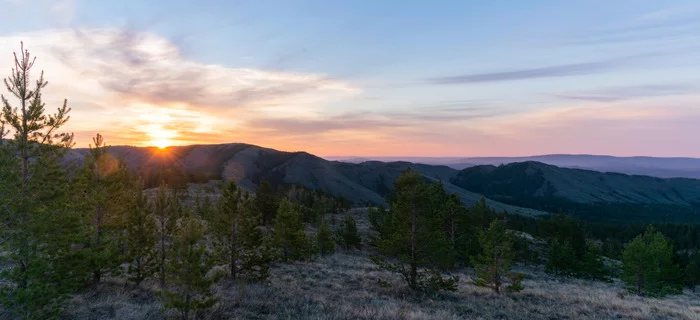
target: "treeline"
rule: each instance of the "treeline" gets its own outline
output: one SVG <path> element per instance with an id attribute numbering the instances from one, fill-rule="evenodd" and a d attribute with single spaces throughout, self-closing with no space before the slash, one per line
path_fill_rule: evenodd
<path id="1" fill-rule="evenodd" d="M 27 319 L 60 319 L 65 302 L 71 295 L 115 277 L 126 279 L 127 285 L 138 288 L 148 282 L 156 285 L 164 307 L 176 310 L 183 319 L 200 318 L 218 299 L 212 287 L 221 280 L 263 281 L 269 276 L 269 264 L 275 261 L 290 262 L 332 253 L 338 244 L 348 249 L 360 248 L 361 242 L 354 219 L 347 215 L 338 223 L 328 224 L 327 212 L 343 212 L 350 203 L 324 194 L 295 187 L 273 189 L 264 181 L 255 194 L 243 190 L 233 181 L 220 184 L 220 196 L 216 201 L 204 199 L 191 208 L 182 204 L 187 196 L 182 182 L 187 180 L 178 168 L 161 167 L 148 174 L 130 171 L 124 162 L 110 154 L 100 134 L 94 138 L 81 166 L 64 167 L 61 161 L 73 142 L 73 134 L 58 132 L 69 119 L 70 110 L 65 102 L 54 114 L 46 113 L 41 93 L 46 84 L 42 74 L 35 83 L 28 77 L 35 60 L 23 49 L 16 57 L 13 74 L 4 81 L 15 102 L 3 94 L 0 127 L 0 231 L 2 269 L 0 273 L 0 311 L 4 317 Z M 157 189 L 144 190 L 154 184 L 160 185 Z M 318 227 L 307 231 L 307 223 Z"/>
<path id="2" fill-rule="evenodd" d="M 382 207 L 371 209 L 369 214 L 372 227 L 378 234 L 373 243 L 380 254 L 372 258 L 379 268 L 400 274 L 410 289 L 423 292 L 433 292 L 443 290 L 456 290 L 459 279 L 449 274 L 462 266 L 474 267 L 476 272 L 473 284 L 491 287 L 498 293 L 503 285 L 509 291 L 522 291 L 523 274 L 511 272 L 512 263 L 537 264 L 544 263 L 546 272 L 553 274 L 606 281 L 619 276 L 631 293 L 648 296 L 661 296 L 680 292 L 684 284 L 694 289 L 700 276 L 700 255 L 695 251 L 687 251 L 685 256 L 680 256 L 669 239 L 651 225 L 620 247 L 621 266 L 603 256 L 603 242 L 588 237 L 582 224 L 572 217 L 562 213 L 542 219 L 536 219 L 496 212 L 485 204 L 485 198 L 469 208 L 464 207 L 457 196 L 447 194 L 440 183 L 430 185 L 418 171 L 409 169 L 396 180 L 391 194 L 387 197 L 388 209 Z M 537 246 L 516 232 L 525 232 L 547 241 L 543 252 L 538 252 Z"/>

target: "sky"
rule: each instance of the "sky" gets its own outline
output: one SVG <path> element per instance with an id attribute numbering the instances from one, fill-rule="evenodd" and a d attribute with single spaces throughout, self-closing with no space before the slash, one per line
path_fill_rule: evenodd
<path id="1" fill-rule="evenodd" d="M 177 145 L 243 142 L 286 151 L 305 151 L 321 156 L 517 156 L 562 153 L 626 156 L 700 157 L 700 1 L 616 0 L 372 1 L 368 0 L 306 1 L 297 0 L 211 1 L 0 0 L 0 76 L 10 76 L 13 51 L 19 51 L 21 41 L 37 59 L 34 69 L 43 69 L 48 84 L 42 96 L 51 112 L 66 98 L 71 109 L 71 119 L 63 129 L 75 133 L 76 147 L 86 147 L 98 131 L 109 145 Z"/>

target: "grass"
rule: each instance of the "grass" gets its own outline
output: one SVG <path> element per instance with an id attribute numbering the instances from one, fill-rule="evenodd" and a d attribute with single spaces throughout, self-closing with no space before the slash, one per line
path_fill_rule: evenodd
<path id="1" fill-rule="evenodd" d="M 474 286 L 470 280 L 474 270 L 466 269 L 459 272 L 460 280 L 458 292 L 430 296 L 421 296 L 410 292 L 397 276 L 377 270 L 365 251 L 340 252 L 311 261 L 292 264 L 276 264 L 272 266 L 270 280 L 263 283 L 225 282 L 215 287 L 222 300 L 207 314 L 206 319 L 700 319 L 700 295 L 686 291 L 683 295 L 671 296 L 661 299 L 655 299 L 626 295 L 619 282 L 608 283 L 550 276 L 542 271 L 542 267 L 518 266 L 516 270 L 527 274 L 524 291 L 518 294 L 498 295 L 488 289 Z M 75 297 L 67 305 L 66 319 L 173 319 L 177 314 L 163 312 L 159 301 L 154 296 L 156 283 L 146 283 L 141 290 L 125 286 L 123 279 L 115 278 Z M 365 210 L 353 210 L 348 213 L 356 217 L 359 231 L 366 236 L 370 232 Z M 382 279 L 390 282 L 388 287 L 377 280 Z"/>

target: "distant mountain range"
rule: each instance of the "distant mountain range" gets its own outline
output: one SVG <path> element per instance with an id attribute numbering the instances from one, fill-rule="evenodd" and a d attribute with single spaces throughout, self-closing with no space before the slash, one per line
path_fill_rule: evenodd
<path id="1" fill-rule="evenodd" d="M 284 152 L 252 145 L 234 143 L 230 144 L 179 146 L 165 149 L 119 146 L 110 147 L 111 154 L 124 159 L 131 168 L 137 170 L 157 165 L 178 165 L 188 174 L 215 178 L 234 179 L 243 186 L 254 191 L 263 178 L 274 184 L 295 184 L 349 199 L 354 205 L 385 204 L 384 198 L 392 188 L 393 182 L 401 172 L 410 166 L 419 171 L 430 181 L 440 181 L 448 192 L 457 194 L 465 204 L 470 205 L 485 196 L 489 205 L 499 211 L 505 210 L 511 213 L 532 216 L 550 213 L 563 209 L 587 220 L 617 222 L 657 221 L 680 222 L 696 221 L 696 211 L 700 203 L 700 179 L 667 179 L 645 176 L 633 176 L 617 173 L 604 173 L 588 170 L 564 168 L 533 161 L 518 162 L 500 166 L 486 165 L 472 166 L 444 165 L 412 163 L 405 161 L 384 162 L 378 161 L 366 161 L 355 163 L 348 161 L 331 161 L 303 152 Z M 593 156 L 542 156 L 537 159 L 562 162 L 574 167 L 585 163 L 584 158 L 591 157 L 593 165 L 606 165 L 625 163 L 625 158 L 611 158 L 605 163 L 606 157 Z M 87 149 L 72 149 L 67 160 L 81 162 Z M 498 164 L 519 158 L 468 158 L 469 162 L 488 161 Z M 675 168 L 688 167 L 695 159 L 676 159 Z M 651 163 L 659 166 L 656 158 L 638 158 L 637 164 Z M 672 159 L 664 159 L 663 163 L 672 164 Z"/>
<path id="2" fill-rule="evenodd" d="M 649 157 L 621 157 L 594 155 L 583 155 L 554 154 L 550 155 L 544 155 L 521 157 L 472 157 L 468 158 L 450 157 L 371 157 L 367 158 L 351 157 L 327 157 L 331 160 L 358 163 L 370 160 L 379 161 L 405 161 L 436 165 L 445 165 L 459 170 L 478 165 L 499 165 L 519 162 L 534 161 L 567 168 L 585 169 L 606 172 L 615 172 L 636 175 L 645 175 L 666 178 L 672 178 L 679 177 L 700 179 L 700 158 L 683 158 L 679 157 L 673 158 Z"/>

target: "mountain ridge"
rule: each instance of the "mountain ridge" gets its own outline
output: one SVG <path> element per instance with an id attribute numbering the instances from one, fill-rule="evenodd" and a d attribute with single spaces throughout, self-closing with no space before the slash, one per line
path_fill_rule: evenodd
<path id="1" fill-rule="evenodd" d="M 205 179 L 235 179 L 240 185 L 254 191 L 263 178 L 274 184 L 295 184 L 349 199 L 356 206 L 386 204 L 385 197 L 392 187 L 393 182 L 404 169 L 412 167 L 422 173 L 429 180 L 441 182 L 446 191 L 457 194 L 466 205 L 471 205 L 484 196 L 488 205 L 499 211 L 531 216 L 538 216 L 564 209 L 589 214 L 593 217 L 606 218 L 586 206 L 608 203 L 613 207 L 626 206 L 638 211 L 637 206 L 654 206 L 671 210 L 674 215 L 680 214 L 687 219 L 700 201 L 700 179 L 664 179 L 656 177 L 600 172 L 583 169 L 564 168 L 540 162 L 531 161 L 497 166 L 491 165 L 474 166 L 459 170 L 447 165 L 434 165 L 401 161 L 390 162 L 370 161 L 355 163 L 328 160 L 303 151 L 288 152 L 242 143 L 176 146 L 166 148 L 117 146 L 108 147 L 113 156 L 124 159 L 130 168 L 142 171 L 148 169 L 174 165 L 181 167 L 184 172 Z M 89 149 L 71 149 L 68 159 L 79 161 Z M 653 219 L 657 216 L 645 212 L 645 217 Z"/>

